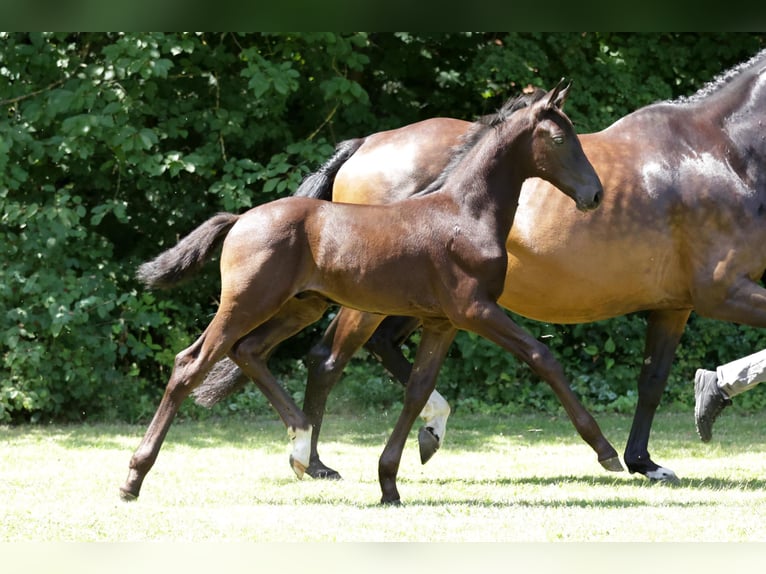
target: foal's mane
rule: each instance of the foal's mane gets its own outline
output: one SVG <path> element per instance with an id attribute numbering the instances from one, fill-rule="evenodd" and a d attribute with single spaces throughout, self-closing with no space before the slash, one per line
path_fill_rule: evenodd
<path id="1" fill-rule="evenodd" d="M 516 111 L 530 106 L 541 99 L 546 94 L 545 90 L 536 88 L 530 93 L 525 93 L 508 99 L 495 113 L 479 117 L 469 128 L 467 132 L 462 136 L 460 144 L 452 149 L 450 160 L 436 179 L 412 196 L 427 195 L 441 188 L 450 174 L 466 155 L 490 131 L 510 118 Z"/>
<path id="2" fill-rule="evenodd" d="M 721 73 L 705 84 L 695 93 L 690 96 L 682 96 L 672 101 L 672 103 L 685 104 L 697 103 L 728 85 L 737 78 L 760 62 L 766 66 L 766 48 L 757 53 L 746 61 L 736 65 Z"/>

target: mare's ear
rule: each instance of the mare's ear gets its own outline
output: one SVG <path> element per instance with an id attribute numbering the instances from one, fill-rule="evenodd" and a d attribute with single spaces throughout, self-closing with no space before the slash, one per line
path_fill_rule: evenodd
<path id="1" fill-rule="evenodd" d="M 563 109 L 564 104 L 571 86 L 571 82 L 566 80 L 564 77 L 559 82 L 556 87 L 549 92 L 546 98 L 546 107 L 555 107 L 559 109 Z"/>

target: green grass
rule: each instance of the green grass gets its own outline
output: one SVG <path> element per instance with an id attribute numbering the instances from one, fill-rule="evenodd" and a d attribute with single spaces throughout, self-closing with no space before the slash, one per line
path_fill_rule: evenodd
<path id="1" fill-rule="evenodd" d="M 399 470 L 399 488 L 404 504 L 400 507 L 381 507 L 376 463 L 394 420 L 394 414 L 358 418 L 328 416 L 320 449 L 324 461 L 344 474 L 343 481 L 296 480 L 288 465 L 286 430 L 274 417 L 177 423 L 172 427 L 155 466 L 146 479 L 138 502 L 126 503 L 119 499 L 118 488 L 126 477 L 128 460 L 143 434 L 144 426 L 114 425 L 0 427 L 0 540 L 5 541 L 507 541 L 766 541 L 766 465 L 762 413 L 746 416 L 727 410 L 716 425 L 714 441 L 706 446 L 695 435 L 691 413 L 658 413 L 650 447 L 653 459 L 675 470 L 681 479 L 679 486 L 654 485 L 637 475 L 604 471 L 564 417 L 525 416 L 501 417 L 453 414 L 444 446 L 426 466 L 420 465 L 414 429 Z M 623 449 L 631 419 L 624 415 L 598 415 L 599 424 L 620 453 Z"/>

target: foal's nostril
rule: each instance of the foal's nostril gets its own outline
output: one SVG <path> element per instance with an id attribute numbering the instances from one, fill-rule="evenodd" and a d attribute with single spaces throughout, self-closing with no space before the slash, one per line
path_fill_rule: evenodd
<path id="1" fill-rule="evenodd" d="M 593 205 L 594 207 L 598 207 L 601 203 L 603 194 L 603 190 L 599 190 L 594 194 L 593 201 Z"/>

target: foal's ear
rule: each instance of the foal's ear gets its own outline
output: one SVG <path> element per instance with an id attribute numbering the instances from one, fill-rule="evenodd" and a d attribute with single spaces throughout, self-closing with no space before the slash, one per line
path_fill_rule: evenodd
<path id="1" fill-rule="evenodd" d="M 559 109 L 563 109 L 563 106 L 568 95 L 569 90 L 571 86 L 571 81 L 567 81 L 564 77 L 559 82 L 556 87 L 549 92 L 546 99 L 546 107 L 555 107 Z"/>

